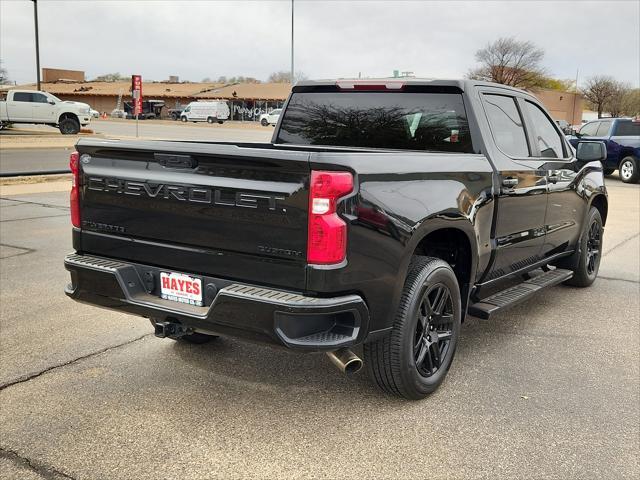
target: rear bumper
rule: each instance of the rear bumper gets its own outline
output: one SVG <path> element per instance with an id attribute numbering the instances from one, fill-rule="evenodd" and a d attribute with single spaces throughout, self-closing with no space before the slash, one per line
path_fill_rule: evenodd
<path id="1" fill-rule="evenodd" d="M 369 312 L 363 299 L 356 294 L 329 298 L 311 297 L 288 291 L 271 289 L 212 277 L 202 276 L 204 307 L 189 305 L 159 298 L 159 272 L 168 270 L 155 267 L 88 255 L 70 254 L 65 259 L 65 268 L 71 273 L 71 282 L 65 289 L 65 293 L 74 300 L 161 321 L 172 321 L 194 331 L 239 337 L 254 341 L 279 345 L 298 350 L 327 351 L 362 343 L 368 330 Z"/>

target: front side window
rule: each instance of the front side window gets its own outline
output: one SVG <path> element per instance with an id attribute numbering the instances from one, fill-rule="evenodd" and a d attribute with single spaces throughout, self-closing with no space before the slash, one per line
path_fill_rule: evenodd
<path id="1" fill-rule="evenodd" d="M 558 132 L 552 122 L 538 106 L 526 100 L 525 104 L 528 114 L 533 124 L 536 134 L 536 139 L 541 157 L 550 158 L 563 158 L 563 152 L 562 141 Z"/>
<path id="2" fill-rule="evenodd" d="M 44 95 L 40 93 L 33 93 L 32 96 L 32 101 L 36 103 L 48 103 L 48 98 Z"/>
<path id="3" fill-rule="evenodd" d="M 593 122 L 585 125 L 581 128 L 579 132 L 581 136 L 586 136 L 590 137 L 592 136 L 596 136 L 596 133 L 600 124 L 600 122 Z"/>
<path id="4" fill-rule="evenodd" d="M 460 93 L 378 92 L 344 92 L 298 92 L 293 94 L 283 114 L 277 143 L 291 144 L 378 148 L 412 150 L 452 152 L 472 152 L 471 138 L 462 97 Z"/>
<path id="5" fill-rule="evenodd" d="M 604 137 L 608 136 L 611 124 L 611 121 L 603 121 L 605 122 L 601 122 L 597 130 L 596 135 L 598 137 Z"/>
<path id="6" fill-rule="evenodd" d="M 23 92 L 15 92 L 13 96 L 13 100 L 17 102 L 32 102 L 32 95 L 31 93 Z"/>
<path id="7" fill-rule="evenodd" d="M 626 120 L 619 120 L 616 124 L 614 135 L 617 136 L 640 136 L 640 122 L 636 121 Z"/>
<path id="8" fill-rule="evenodd" d="M 499 149 L 506 154 L 512 157 L 529 157 L 529 151 L 522 119 L 516 106 L 515 99 L 512 97 L 502 95 L 484 94 L 485 107 L 489 122 L 495 142 Z"/>

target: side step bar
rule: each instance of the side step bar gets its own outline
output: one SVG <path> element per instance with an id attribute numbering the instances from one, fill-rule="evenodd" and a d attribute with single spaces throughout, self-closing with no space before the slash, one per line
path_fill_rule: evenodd
<path id="1" fill-rule="evenodd" d="M 491 315 L 500 310 L 513 306 L 530 298 L 539 291 L 558 284 L 570 279 L 573 275 L 573 271 L 556 268 L 511 287 L 484 299 L 477 303 L 470 305 L 468 312 L 471 315 L 483 319 L 489 319 Z"/>

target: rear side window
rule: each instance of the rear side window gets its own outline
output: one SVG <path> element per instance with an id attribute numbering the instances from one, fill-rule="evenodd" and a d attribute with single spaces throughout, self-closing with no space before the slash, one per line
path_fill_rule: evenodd
<path id="1" fill-rule="evenodd" d="M 640 122 L 626 121 L 617 121 L 614 134 L 616 136 L 640 136 Z"/>
<path id="2" fill-rule="evenodd" d="M 550 158 L 563 158 L 563 152 L 562 141 L 558 132 L 555 128 L 552 122 L 538 106 L 528 101 L 525 102 L 528 115 L 533 123 L 536 134 L 536 139 L 541 157 Z"/>
<path id="3" fill-rule="evenodd" d="M 15 92 L 13 96 L 13 100 L 19 102 L 32 102 L 32 95 L 31 93 L 23 92 Z"/>
<path id="4" fill-rule="evenodd" d="M 596 135 L 596 136 L 600 137 L 604 137 L 607 136 L 611 125 L 611 122 L 601 122 L 597 130 Z"/>
<path id="5" fill-rule="evenodd" d="M 452 152 L 473 152 L 468 123 L 461 94 L 454 93 L 366 92 L 299 92 L 293 94 L 283 114 L 277 142 L 285 144 L 316 145 L 397 149 Z"/>
<path id="6" fill-rule="evenodd" d="M 501 95 L 485 94 L 484 97 L 486 111 L 494 139 L 499 149 L 506 154 L 512 157 L 529 157 L 529 151 L 522 119 L 515 103 L 515 98 Z"/>
<path id="7" fill-rule="evenodd" d="M 589 123 L 583 126 L 580 130 L 580 135 L 585 136 L 596 136 L 596 133 L 600 124 L 600 122 L 592 122 L 594 123 Z"/>

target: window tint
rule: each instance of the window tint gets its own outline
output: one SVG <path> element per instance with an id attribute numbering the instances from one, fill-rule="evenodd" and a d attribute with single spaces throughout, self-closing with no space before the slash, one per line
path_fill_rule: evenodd
<path id="1" fill-rule="evenodd" d="M 461 93 L 371 92 L 299 92 L 293 94 L 284 112 L 277 142 L 281 143 L 323 145 L 456 152 L 472 152 L 471 138 Z"/>
<path id="2" fill-rule="evenodd" d="M 494 139 L 501 151 L 510 156 L 515 157 L 529 157 L 529 151 L 522 120 L 515 103 L 515 98 L 500 95 L 484 94 L 486 110 Z"/>
<path id="3" fill-rule="evenodd" d="M 32 102 L 32 95 L 31 93 L 23 92 L 15 92 L 13 96 L 13 100 L 15 101 L 22 102 Z"/>
<path id="4" fill-rule="evenodd" d="M 48 98 L 44 95 L 40 93 L 33 93 L 32 96 L 32 101 L 38 103 L 48 103 Z"/>
<path id="5" fill-rule="evenodd" d="M 540 151 L 541 157 L 552 158 L 563 158 L 563 154 L 562 141 L 559 134 L 555 128 L 552 122 L 538 106 L 528 101 L 525 102 L 527 111 L 535 129 L 536 139 Z"/>
<path id="6" fill-rule="evenodd" d="M 640 122 L 635 122 L 628 120 L 630 121 L 617 121 L 614 134 L 616 136 L 640 136 Z"/>
<path id="7" fill-rule="evenodd" d="M 600 124 L 597 130 L 596 135 L 596 136 L 601 137 L 603 137 L 607 136 L 611 125 L 611 124 L 610 120 L 605 122 L 600 122 Z"/>
<path id="8" fill-rule="evenodd" d="M 596 136 L 597 129 L 601 122 L 593 122 L 585 125 L 581 128 L 579 133 L 583 136 Z"/>

